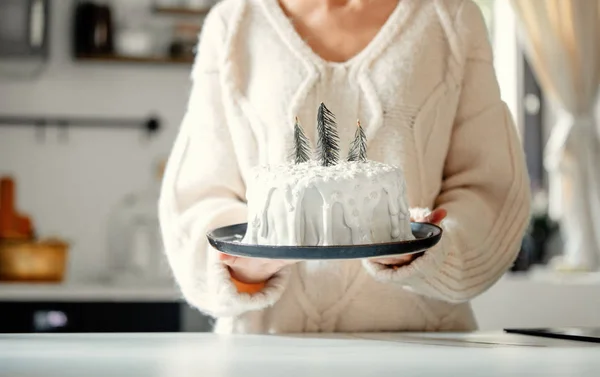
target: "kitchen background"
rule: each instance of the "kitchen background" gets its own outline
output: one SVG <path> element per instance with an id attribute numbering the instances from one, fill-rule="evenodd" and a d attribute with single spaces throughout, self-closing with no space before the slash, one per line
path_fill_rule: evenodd
<path id="1" fill-rule="evenodd" d="M 86 2 L 70 0 L 6 0 L 0 3 L 0 177 L 5 177 L 0 212 L 10 207 L 8 192 L 14 191 L 16 216 L 20 231 L 27 233 L 30 224 L 39 239 L 55 238 L 59 241 L 27 246 L 4 242 L 0 251 L 0 332 L 61 331 L 210 331 L 210 321 L 184 304 L 170 276 L 161 252 L 157 231 L 156 205 L 162 165 L 170 150 L 187 103 L 192 49 L 203 18 L 212 4 L 210 0 L 135 0 Z M 489 24 L 496 51 L 498 71 L 504 97 L 515 116 L 523 136 L 536 197 L 537 211 L 531 234 L 525 239 L 521 257 L 509 274 L 473 303 L 482 329 L 525 326 L 578 325 L 600 326 L 600 281 L 595 273 L 566 278 L 548 272 L 546 262 L 561 249 L 560 237 L 551 232 L 555 225 L 547 220 L 541 147 L 546 137 L 545 125 L 553 118 L 552 107 L 547 105 L 518 47 L 514 17 L 505 1 L 484 0 L 480 2 Z M 18 42 L 20 29 L 33 16 L 47 25 L 47 49 L 17 48 Z M 58 270 L 61 255 L 66 255 L 65 269 L 56 282 L 31 282 L 36 276 L 31 273 Z M 0 238 L 9 238 L 3 229 L 0 215 Z M 22 21 L 18 15 L 33 9 Z M 66 243 L 66 253 L 62 254 L 61 243 Z M 34 6 L 48 6 L 44 12 Z"/>

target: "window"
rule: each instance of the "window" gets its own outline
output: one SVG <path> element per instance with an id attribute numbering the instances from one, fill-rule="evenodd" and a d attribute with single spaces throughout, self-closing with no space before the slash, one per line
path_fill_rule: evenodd
<path id="1" fill-rule="evenodd" d="M 528 62 L 517 40 L 515 17 L 508 1 L 484 0 L 473 0 L 480 6 L 487 23 L 494 48 L 496 69 L 501 88 L 503 99 L 508 105 L 520 130 L 526 155 L 532 190 L 536 192 L 545 189 L 545 174 L 543 166 L 543 108 L 544 98 L 538 83 Z M 501 19 L 503 23 L 495 23 L 494 19 Z"/>
<path id="2" fill-rule="evenodd" d="M 490 32 L 490 38 L 494 47 L 495 67 L 503 98 L 510 109 L 519 128 L 526 156 L 528 170 L 534 199 L 541 197 L 546 190 L 545 175 L 543 164 L 543 94 L 530 66 L 518 42 L 516 18 L 508 1 L 482 0 L 474 0 L 481 8 Z M 556 232 L 556 225 L 550 221 L 545 213 L 534 213 L 529 231 L 525 236 L 519 256 L 513 266 L 512 271 L 527 271 L 535 264 L 545 264 L 551 257 L 547 243 Z M 503 20 L 495 24 L 494 20 Z"/>
<path id="3" fill-rule="evenodd" d="M 475 0 L 475 3 L 479 5 L 481 9 L 487 24 L 490 31 L 490 35 L 492 35 L 494 31 L 494 4 L 495 0 Z"/>

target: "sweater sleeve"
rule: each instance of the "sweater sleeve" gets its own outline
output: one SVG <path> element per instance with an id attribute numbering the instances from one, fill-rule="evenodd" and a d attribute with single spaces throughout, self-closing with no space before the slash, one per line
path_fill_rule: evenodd
<path id="1" fill-rule="evenodd" d="M 276 302 L 283 292 L 289 274 L 286 269 L 271 278 L 259 293 L 239 293 L 226 268 L 219 260 L 218 252 L 208 244 L 206 233 L 215 228 L 246 221 L 245 186 L 241 176 L 223 105 L 220 69 L 222 65 L 222 48 L 225 44 L 226 25 L 215 9 L 207 16 L 198 46 L 197 56 L 192 71 L 192 88 L 187 110 L 166 167 L 159 203 L 159 215 L 165 250 L 170 267 L 185 299 L 201 311 L 214 317 L 225 317 L 236 316 L 248 311 L 259 310 Z"/>
<path id="2" fill-rule="evenodd" d="M 507 106 L 502 102 L 493 64 L 491 47 L 487 38 L 487 30 L 479 9 L 471 0 L 465 0 L 457 18 L 457 33 L 464 47 L 464 73 L 461 94 L 443 174 L 442 188 L 434 207 L 446 209 L 448 214 L 442 225 L 444 233 L 440 243 L 406 266 L 394 270 L 371 261 L 364 261 L 365 268 L 379 280 L 395 282 L 416 293 L 450 302 L 463 302 L 472 299 L 492 286 L 508 269 L 518 254 L 524 232 L 528 224 L 530 212 L 530 198 L 529 181 L 522 147 Z"/>

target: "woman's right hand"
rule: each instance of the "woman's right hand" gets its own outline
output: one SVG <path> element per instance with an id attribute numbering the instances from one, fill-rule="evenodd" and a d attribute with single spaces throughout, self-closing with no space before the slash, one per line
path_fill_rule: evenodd
<path id="1" fill-rule="evenodd" d="M 238 257 L 222 253 L 220 253 L 219 257 L 222 263 L 228 266 L 232 278 L 240 282 L 247 284 L 259 284 L 265 282 L 286 266 L 299 262 L 294 260 L 280 260 L 253 258 Z"/>

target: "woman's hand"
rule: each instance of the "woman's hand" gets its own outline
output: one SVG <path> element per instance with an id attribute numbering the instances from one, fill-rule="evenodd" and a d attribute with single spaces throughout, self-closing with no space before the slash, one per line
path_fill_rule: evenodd
<path id="1" fill-rule="evenodd" d="M 298 262 L 294 260 L 280 260 L 253 258 L 237 257 L 222 253 L 219 253 L 220 261 L 229 268 L 232 278 L 240 282 L 248 284 L 255 284 L 264 283 L 283 268 Z M 375 259 L 374 262 L 386 265 L 398 267 L 410 263 L 415 257 L 415 255 L 405 255 L 407 256 L 390 257 Z M 448 213 L 443 209 L 436 209 L 427 216 L 420 218 L 411 218 L 411 222 L 432 223 L 438 226 Z"/>
<path id="2" fill-rule="evenodd" d="M 297 261 L 287 260 L 279 260 L 252 258 L 238 257 L 222 253 L 220 253 L 219 257 L 222 263 L 228 266 L 232 278 L 240 282 L 247 284 L 255 284 L 264 283 L 283 268 L 286 266 L 297 263 Z"/>
<path id="3" fill-rule="evenodd" d="M 393 267 L 400 267 L 408 264 L 414 260 L 419 254 L 412 254 L 410 255 L 401 256 L 393 257 L 388 257 L 376 259 L 372 261 L 388 266 Z M 411 218 L 411 222 L 425 223 L 429 223 L 437 225 L 440 225 L 441 221 L 445 218 L 447 214 L 446 210 L 442 209 L 436 209 L 428 215 L 424 217 L 415 219 Z"/>

